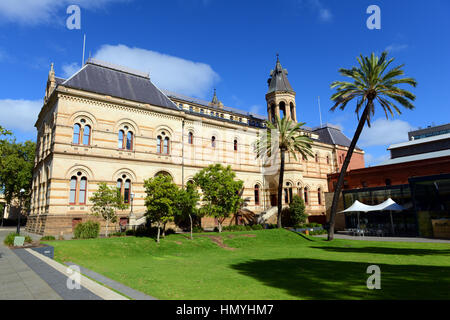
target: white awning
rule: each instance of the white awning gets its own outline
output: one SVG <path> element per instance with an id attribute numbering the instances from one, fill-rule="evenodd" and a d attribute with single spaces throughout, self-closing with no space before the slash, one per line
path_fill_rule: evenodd
<path id="1" fill-rule="evenodd" d="M 350 207 L 345 210 L 338 212 L 340 213 L 361 212 L 385 211 L 403 211 L 405 208 L 398 204 L 390 198 L 380 204 L 372 206 L 371 205 L 367 205 L 362 203 L 357 200 Z"/>

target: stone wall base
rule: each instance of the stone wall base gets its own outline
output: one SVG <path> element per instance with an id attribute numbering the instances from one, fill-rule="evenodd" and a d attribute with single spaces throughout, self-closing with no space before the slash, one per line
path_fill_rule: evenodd
<path id="1" fill-rule="evenodd" d="M 41 214 L 39 215 L 32 215 L 28 216 L 27 223 L 25 229 L 28 232 L 38 234 L 44 236 L 51 235 L 57 238 L 61 236 L 73 236 L 76 225 L 81 222 L 95 221 L 100 223 L 100 234 L 106 234 L 106 221 L 99 217 L 88 214 L 80 214 L 76 216 L 68 215 Z M 109 223 L 108 229 L 108 233 L 118 232 L 120 229 L 120 218 L 127 219 L 129 215 L 118 215 L 117 223 Z"/>

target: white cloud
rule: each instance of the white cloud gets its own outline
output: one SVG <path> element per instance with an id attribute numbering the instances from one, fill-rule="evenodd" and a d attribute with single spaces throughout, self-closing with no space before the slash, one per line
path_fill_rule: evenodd
<path id="1" fill-rule="evenodd" d="M 160 88 L 184 94 L 203 98 L 210 97 L 212 87 L 219 79 L 218 74 L 207 64 L 188 60 L 154 51 L 138 48 L 131 48 L 121 44 L 117 45 L 104 45 L 95 53 L 94 58 L 100 60 L 150 73 L 150 79 Z"/>
<path id="2" fill-rule="evenodd" d="M 328 22 L 332 21 L 333 17 L 333 15 L 330 9 L 323 5 L 323 3 L 319 0 L 299 0 L 299 4 L 302 6 L 306 7 L 313 11 L 317 13 L 318 15 L 319 20 L 323 22 Z"/>
<path id="3" fill-rule="evenodd" d="M 408 45 L 406 44 L 395 44 L 395 43 L 388 46 L 387 46 L 385 50 L 391 53 L 392 52 L 396 52 L 404 50 L 408 48 Z"/>
<path id="4" fill-rule="evenodd" d="M 375 121 L 371 123 L 371 128 L 366 127 L 364 128 L 358 143 L 361 147 L 380 146 L 386 146 L 395 143 L 403 142 L 408 140 L 408 132 L 413 130 L 415 128 L 407 122 L 400 120 L 388 120 L 380 118 Z"/>
<path id="5" fill-rule="evenodd" d="M 67 6 L 74 4 L 78 5 L 82 8 L 90 10 L 101 8 L 110 3 L 128 1 L 130 0 L 0 0 L 0 21 L 14 22 L 26 25 L 36 25 L 42 23 L 47 23 L 54 22 L 58 12 L 64 17 L 68 17 L 65 10 Z"/>
<path id="6" fill-rule="evenodd" d="M 69 64 L 64 64 L 62 67 L 65 79 L 70 77 L 80 69 L 80 65 L 74 62 Z"/>
<path id="7" fill-rule="evenodd" d="M 35 130 L 34 126 L 43 103 L 43 100 L 19 100 L 5 99 L 0 101 L 0 112 L 2 115 L 0 119 L 0 125 L 8 129 L 12 130 L 16 129 L 28 132 L 30 132 Z"/>
<path id="8" fill-rule="evenodd" d="M 384 154 L 379 156 L 373 156 L 372 154 L 368 153 L 367 152 L 364 156 L 365 162 L 366 167 L 377 165 L 389 159 L 390 159 L 390 156 L 388 154 Z"/>

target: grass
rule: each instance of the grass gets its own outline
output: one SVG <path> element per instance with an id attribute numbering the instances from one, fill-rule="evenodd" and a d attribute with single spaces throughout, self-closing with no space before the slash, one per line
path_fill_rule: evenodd
<path id="1" fill-rule="evenodd" d="M 338 240 L 328 242 L 320 238 L 307 238 L 288 231 L 276 230 L 225 232 L 221 235 L 224 248 L 207 236 L 215 234 L 196 235 L 193 241 L 182 235 L 169 235 L 158 244 L 153 239 L 134 237 L 46 242 L 55 247 L 55 259 L 61 262 L 72 261 L 158 299 L 311 299 L 450 299 L 450 248 L 449 244 L 431 243 L 381 242 Z M 369 290 L 366 286 L 368 265 L 377 264 L 381 269 L 381 290 Z"/>

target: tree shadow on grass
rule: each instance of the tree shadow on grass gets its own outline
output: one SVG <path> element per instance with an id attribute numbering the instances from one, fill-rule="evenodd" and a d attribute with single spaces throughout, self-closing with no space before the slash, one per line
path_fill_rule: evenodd
<path id="1" fill-rule="evenodd" d="M 450 250 L 428 249 L 415 249 L 403 248 L 381 247 L 345 247 L 323 246 L 313 246 L 310 248 L 320 249 L 325 251 L 343 253 L 364 253 L 377 254 L 400 255 L 414 255 L 418 256 L 435 255 L 449 255 L 450 259 Z"/>
<path id="2" fill-rule="evenodd" d="M 365 263 L 293 258 L 265 260 L 252 260 L 242 263 L 231 265 L 233 269 L 246 276 L 254 278 L 265 285 L 285 290 L 294 299 L 432 299 L 450 299 L 450 267 L 444 267 L 409 265 L 396 265 L 378 264 L 381 270 L 381 290 L 368 290 L 366 283 L 369 276 L 366 271 L 370 263 Z"/>

